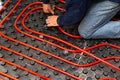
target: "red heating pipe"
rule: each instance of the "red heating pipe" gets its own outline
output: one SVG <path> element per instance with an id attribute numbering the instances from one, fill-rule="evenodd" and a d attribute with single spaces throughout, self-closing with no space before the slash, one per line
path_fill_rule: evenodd
<path id="1" fill-rule="evenodd" d="M 65 9 L 58 6 L 55 6 L 55 8 L 61 11 L 67 11 Z"/>
<path id="2" fill-rule="evenodd" d="M 59 25 L 58 28 L 63 34 L 64 34 L 70 37 L 75 38 L 82 38 L 82 37 L 78 35 L 74 35 L 64 31 Z"/>
<path id="3" fill-rule="evenodd" d="M 58 1 L 65 4 L 65 0 L 60 0 Z"/>
<path id="4" fill-rule="evenodd" d="M 10 0 L 7 0 L 0 10 L 0 14 L 4 9 L 8 4 L 9 4 Z"/>
<path id="5" fill-rule="evenodd" d="M 119 20 L 120 20 L 119 18 L 113 18 L 112 20 L 118 21 Z"/>
<path id="6" fill-rule="evenodd" d="M 0 80 L 5 80 L 1 78 L 0 78 Z"/>
<path id="7" fill-rule="evenodd" d="M 7 77 L 13 80 L 20 80 L 12 76 L 0 71 L 0 75 L 6 76 Z M 2 79 L 0 78 L 2 80 L 4 79 Z"/>
<path id="8" fill-rule="evenodd" d="M 115 45 L 110 43 L 108 43 L 108 45 L 115 48 L 120 49 L 120 46 Z"/>
<path id="9" fill-rule="evenodd" d="M 99 78 L 101 79 L 97 79 L 100 80 L 118 80 L 114 78 Z"/>
<path id="10" fill-rule="evenodd" d="M 43 75 L 38 73 L 26 68 L 19 65 L 10 61 L 3 58 L 0 58 L 0 61 L 2 61 L 14 66 L 15 66 L 20 69 L 28 72 L 36 76 L 40 76 L 39 77 L 44 79 L 45 80 L 50 80 L 52 79 L 45 77 L 47 76 L 43 76 Z M 18 80 L 17 78 L 16 80 Z"/>

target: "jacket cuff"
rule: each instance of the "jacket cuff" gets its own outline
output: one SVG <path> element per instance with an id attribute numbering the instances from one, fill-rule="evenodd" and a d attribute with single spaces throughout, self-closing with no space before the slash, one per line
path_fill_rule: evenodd
<path id="1" fill-rule="evenodd" d="M 120 0 L 108 0 L 110 1 L 118 3 L 120 3 Z"/>
<path id="2" fill-rule="evenodd" d="M 61 19 L 62 16 L 59 16 L 57 19 L 57 24 L 61 26 L 63 26 L 61 22 L 62 22 Z"/>
<path id="3" fill-rule="evenodd" d="M 43 1 L 44 4 L 48 4 L 49 2 L 49 0 L 47 0 Z"/>

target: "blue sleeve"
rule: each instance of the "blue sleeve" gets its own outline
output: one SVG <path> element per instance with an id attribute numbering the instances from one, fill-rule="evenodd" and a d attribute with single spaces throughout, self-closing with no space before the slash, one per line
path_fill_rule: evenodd
<path id="1" fill-rule="evenodd" d="M 43 0 L 44 5 L 45 4 L 49 3 L 49 0 Z"/>
<path id="2" fill-rule="evenodd" d="M 76 23 L 82 20 L 85 15 L 87 8 L 87 0 L 81 0 L 81 2 L 79 5 L 77 1 L 75 4 L 73 4 L 70 6 L 69 7 L 64 14 L 59 16 L 57 20 L 57 23 L 61 26 L 68 26 Z"/>
<path id="3" fill-rule="evenodd" d="M 120 3 L 120 0 L 111 0 L 109 1 Z"/>

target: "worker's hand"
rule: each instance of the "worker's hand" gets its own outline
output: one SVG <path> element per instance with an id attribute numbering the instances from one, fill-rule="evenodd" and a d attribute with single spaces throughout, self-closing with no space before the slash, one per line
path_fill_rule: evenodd
<path id="1" fill-rule="evenodd" d="M 58 26 L 57 20 L 58 16 L 56 15 L 52 15 L 54 16 L 48 16 L 47 20 L 46 18 L 46 23 L 48 27 L 54 26 L 54 27 Z"/>
<path id="2" fill-rule="evenodd" d="M 45 13 L 49 13 L 54 14 L 54 7 L 56 6 L 48 4 L 43 4 L 43 10 Z"/>

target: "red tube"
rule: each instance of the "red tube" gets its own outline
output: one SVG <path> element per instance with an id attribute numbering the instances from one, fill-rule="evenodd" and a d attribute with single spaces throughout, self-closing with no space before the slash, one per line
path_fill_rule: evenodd
<path id="1" fill-rule="evenodd" d="M 11 63 L 13 62 L 7 60 L 3 58 L 0 58 L 0 61 L 2 61 L 14 66 L 15 66 L 20 69 L 23 70 L 24 70 L 36 76 L 40 76 L 39 77 L 44 79 L 45 80 L 51 80 L 51 79 L 46 77 L 41 74 L 38 73 L 26 68 L 19 65 L 15 63 Z M 18 79 L 17 78 L 17 80 L 18 80 Z"/>
<path id="2" fill-rule="evenodd" d="M 0 75 L 6 76 L 7 77 L 13 80 L 20 80 L 12 76 L 0 71 Z M 0 77 L 0 80 L 4 80 L 5 79 L 1 79 Z"/>
<path id="3" fill-rule="evenodd" d="M 0 78 L 0 80 L 5 80 L 1 78 Z"/>
<path id="4" fill-rule="evenodd" d="M 74 35 L 66 32 L 59 26 L 58 25 L 58 29 L 64 34 L 70 37 L 75 38 L 82 38 L 82 37 L 78 35 Z"/>
<path id="5" fill-rule="evenodd" d="M 118 80 L 114 78 L 99 78 L 101 79 L 97 79 L 100 80 Z"/>
<path id="6" fill-rule="evenodd" d="M 65 4 L 65 0 L 60 0 L 58 1 Z"/>

